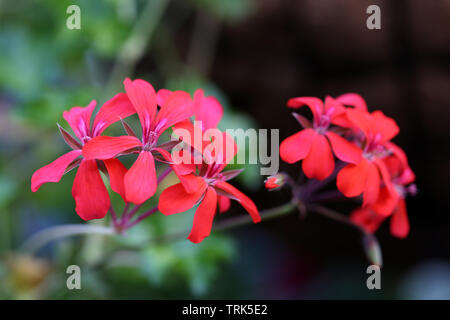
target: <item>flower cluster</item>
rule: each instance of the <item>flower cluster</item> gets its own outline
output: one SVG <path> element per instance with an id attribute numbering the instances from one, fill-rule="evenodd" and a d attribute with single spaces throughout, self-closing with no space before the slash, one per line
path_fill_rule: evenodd
<path id="1" fill-rule="evenodd" d="M 317 98 L 309 97 L 291 98 L 286 105 L 294 110 L 306 105 L 312 113 L 313 121 L 309 120 L 300 114 L 294 113 L 294 117 L 298 120 L 304 129 L 284 140 L 280 146 L 280 157 L 289 164 L 302 160 L 303 173 L 309 178 L 323 180 L 331 176 L 333 172 L 337 170 L 336 184 L 339 191 L 345 196 L 350 198 L 362 196 L 362 206 L 354 211 L 349 218 L 352 222 L 362 227 L 372 234 L 387 217 L 391 217 L 391 233 L 395 236 L 403 238 L 409 234 L 409 226 L 404 198 L 409 194 L 416 192 L 414 182 L 415 176 L 408 163 L 407 158 L 403 150 L 391 141 L 399 132 L 399 128 L 394 120 L 386 116 L 380 111 L 369 112 L 366 104 L 362 97 L 356 94 L 348 93 L 335 98 L 326 97 L 324 102 Z M 346 164 L 342 169 L 335 169 L 335 157 Z"/>
<path id="2" fill-rule="evenodd" d="M 73 150 L 33 173 L 31 181 L 31 188 L 34 193 L 43 184 L 49 182 L 59 182 L 63 175 L 78 166 L 72 190 L 72 194 L 76 204 L 76 211 L 82 219 L 87 220 L 103 218 L 111 208 L 113 221 L 115 219 L 107 189 L 101 177 L 101 171 L 108 177 L 111 189 L 122 197 L 128 209 L 129 204 L 135 204 L 135 211 L 155 194 L 162 177 L 158 178 L 156 172 L 156 163 L 167 164 L 181 182 L 162 191 L 157 209 L 166 215 L 187 211 L 198 204 L 191 232 L 188 239 L 197 244 L 210 234 L 217 206 L 220 212 L 228 211 L 231 199 L 237 200 L 248 212 L 255 223 L 260 221 L 259 212 L 252 200 L 227 182 L 241 172 L 237 170 L 223 171 L 237 151 L 233 138 L 225 133 L 220 133 L 220 138 L 208 134 L 201 148 L 182 140 L 160 143 L 160 136 L 170 128 L 180 128 L 192 131 L 198 130 L 203 131 L 213 128 L 218 132 L 217 126 L 223 114 L 223 108 L 214 97 L 205 97 L 203 90 L 197 90 L 192 98 L 187 92 L 162 89 L 156 92 L 151 84 L 143 80 L 134 80 L 126 79 L 124 83 L 125 93 L 120 93 L 107 102 L 101 107 L 91 123 L 91 119 L 96 104 L 94 100 L 86 107 L 74 107 L 63 115 L 76 136 L 59 127 L 65 141 Z M 197 161 L 176 162 L 172 158 L 172 149 L 182 142 L 186 146 L 182 150 Z M 117 121 L 121 121 L 127 134 L 115 137 L 101 135 L 106 128 Z M 139 137 L 123 119 L 137 113 L 143 131 Z M 137 158 L 128 170 L 117 157 L 128 154 L 137 154 Z M 114 221 L 117 228 L 122 230 L 135 224 L 124 219 L 122 223 Z M 200 128 L 196 127 L 191 123 L 193 119 L 202 124 Z M 125 210 L 124 215 L 130 219 L 130 213 Z M 225 147 L 233 152 L 226 152 Z"/>
<path id="3" fill-rule="evenodd" d="M 78 167 L 72 190 L 78 215 L 85 220 L 103 218 L 110 211 L 114 227 L 120 233 L 157 211 L 165 215 L 180 213 L 197 206 L 188 240 L 198 243 L 210 234 L 216 212 L 224 212 L 229 209 L 231 200 L 237 200 L 249 214 L 254 223 L 261 221 L 260 213 L 251 199 L 227 182 L 238 175 L 242 170 L 224 170 L 237 153 L 237 146 L 232 136 L 216 128 L 223 115 L 223 108 L 215 97 L 206 97 L 201 89 L 197 90 L 192 98 L 187 92 L 162 89 L 157 92 L 147 81 L 125 79 L 125 93 L 119 93 L 103 105 L 93 118 L 92 114 L 97 104 L 93 101 L 86 107 L 74 107 L 62 115 L 74 132 L 74 136 L 58 125 L 63 138 L 72 150 L 34 173 L 31 182 L 31 191 L 37 191 L 43 183 L 59 181 L 66 172 Z M 407 237 L 410 228 L 406 210 L 405 196 L 416 193 L 415 176 L 402 149 L 391 141 L 399 132 L 396 122 L 379 111 L 369 112 L 365 101 L 358 94 L 348 93 L 335 98 L 326 97 L 324 101 L 313 97 L 301 97 L 289 99 L 287 106 L 296 110 L 306 105 L 312 113 L 312 121 L 298 113 L 292 113 L 304 129 L 282 141 L 279 152 L 282 159 L 289 163 L 302 162 L 303 173 L 311 180 L 303 187 L 283 172 L 265 179 L 265 187 L 270 190 L 280 189 L 285 183 L 293 188 L 293 200 L 290 205 L 296 205 L 302 213 L 321 196 L 314 194 L 320 186 L 336 177 L 336 185 L 341 195 L 350 198 L 362 198 L 362 205 L 352 212 L 348 220 L 366 233 L 374 233 L 383 221 L 390 217 L 391 234 L 400 238 Z M 156 207 L 133 220 L 133 216 L 145 202 L 154 196 L 161 182 L 172 170 L 180 182 L 162 190 Z M 119 194 L 126 203 L 120 220 L 112 207 L 108 191 L 103 181 L 101 172 L 108 178 L 111 190 Z M 107 127 L 118 121 L 122 122 L 126 135 L 118 136 L 101 135 Z M 138 136 L 124 119 L 137 113 L 143 132 Z M 130 154 L 138 155 L 129 169 L 118 158 Z M 162 134 L 172 130 L 172 141 L 160 141 Z M 168 168 L 157 178 L 157 164 Z M 129 205 L 134 205 L 130 212 Z"/>

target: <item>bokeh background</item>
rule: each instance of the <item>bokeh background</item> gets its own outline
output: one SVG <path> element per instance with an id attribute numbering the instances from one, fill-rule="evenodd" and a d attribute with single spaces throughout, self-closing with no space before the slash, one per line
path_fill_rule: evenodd
<path id="1" fill-rule="evenodd" d="M 446 0 L 291 0 L 149 0 L 64 1 L 0 0 L 0 299 L 52 299 L 261 298 L 282 299 L 323 298 L 450 299 L 450 152 L 449 148 L 450 88 L 450 1 Z M 371 110 L 378 109 L 395 118 L 402 130 L 395 141 L 407 151 L 411 166 L 417 175 L 418 195 L 407 201 L 412 231 L 406 240 L 391 237 L 385 224 L 377 234 L 383 253 L 382 290 L 369 291 L 366 287 L 366 260 L 359 234 L 351 228 L 312 214 L 303 221 L 295 214 L 228 232 L 216 233 L 199 245 L 192 245 L 186 240 L 153 243 L 153 237 L 166 236 L 190 226 L 193 212 L 164 220 L 157 214 L 130 231 L 128 237 L 83 236 L 64 239 L 42 248 L 32 256 L 22 254 L 20 249 L 25 240 L 40 230 L 65 223 L 83 223 L 75 212 L 70 190 L 74 174 L 69 172 L 59 184 L 44 185 L 37 193 L 30 192 L 30 179 L 33 172 L 67 150 L 57 130 L 56 121 L 67 127 L 61 113 L 74 105 L 86 105 L 94 98 L 101 104 L 121 89 L 126 76 L 145 78 L 157 88 L 182 89 L 192 92 L 199 87 L 218 98 L 226 109 L 222 128 L 278 128 L 283 139 L 300 128 L 284 105 L 289 97 L 335 95 L 356 91 L 365 98 Z M 288 192 L 265 192 L 257 166 L 248 166 L 237 183 L 263 209 L 278 205 L 289 199 Z M 70 263 L 80 265 L 82 272 L 82 290 L 67 290 L 65 270 Z M 380 5 L 382 30 L 368 30 L 366 8 L 372 4 Z M 68 30 L 66 9 L 72 3 L 81 7 L 81 30 Z M 297 175 L 301 167 L 283 165 L 282 169 Z M 239 205 L 233 205 L 229 216 L 244 214 Z M 120 125 L 110 130 L 120 132 Z"/>

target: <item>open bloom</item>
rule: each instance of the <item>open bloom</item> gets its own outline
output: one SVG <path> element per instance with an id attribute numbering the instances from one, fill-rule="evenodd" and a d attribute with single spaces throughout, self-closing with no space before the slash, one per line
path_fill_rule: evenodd
<path id="1" fill-rule="evenodd" d="M 390 228 L 391 234 L 402 239 L 408 235 L 410 228 L 406 207 L 405 197 L 409 194 L 413 195 L 417 192 L 416 187 L 413 183 L 415 179 L 415 175 L 407 164 L 406 157 L 401 156 L 399 157 L 391 155 L 383 160 L 391 176 L 396 196 L 392 196 L 386 187 L 382 187 L 378 199 L 373 205 L 357 209 L 352 212 L 350 219 L 355 223 L 361 226 L 371 233 L 375 232 L 383 221 L 390 216 Z"/>
<path id="2" fill-rule="evenodd" d="M 100 175 L 98 165 L 95 160 L 89 160 L 82 157 L 82 150 L 87 142 L 101 134 L 111 124 L 136 112 L 125 94 L 121 93 L 105 103 L 97 114 L 91 127 L 91 117 L 96 104 L 95 99 L 86 107 L 76 107 L 64 112 L 63 117 L 70 125 L 78 140 L 61 128 L 60 129 L 64 139 L 73 150 L 63 155 L 51 163 L 41 168 L 34 173 L 31 180 L 31 189 L 35 193 L 42 184 L 49 182 L 59 182 L 62 176 L 75 167 L 79 166 L 72 188 L 72 194 L 76 203 L 76 211 L 82 219 L 89 220 L 104 217 L 109 209 L 110 205 L 109 195 Z M 105 167 L 109 175 L 112 190 L 124 196 L 123 179 L 126 169 L 119 160 L 105 158 L 101 165 Z"/>
<path id="3" fill-rule="evenodd" d="M 141 139 L 131 135 L 115 137 L 105 136 L 97 137 L 88 142 L 83 150 L 83 156 L 88 159 L 109 159 L 125 152 L 139 152 L 137 159 L 125 175 L 124 181 L 126 200 L 135 204 L 143 203 L 155 193 L 157 186 L 155 163 L 153 153 L 158 152 L 164 156 L 168 153 L 158 147 L 158 140 L 162 133 L 171 126 L 192 116 L 193 112 L 192 101 L 188 93 L 181 91 L 162 91 L 157 95 L 152 85 L 143 80 L 131 80 L 127 78 L 124 82 L 126 92 L 139 117 L 142 128 L 142 135 Z M 158 100 L 161 104 L 161 109 L 157 110 Z"/>
<path id="4" fill-rule="evenodd" d="M 313 115 L 313 124 L 309 123 L 306 119 L 299 115 L 294 115 L 305 128 L 305 129 L 289 137 L 282 142 L 280 146 L 280 155 L 283 160 L 289 163 L 294 163 L 303 159 L 302 166 L 305 175 L 309 178 L 315 178 L 319 180 L 325 179 L 333 172 L 335 164 L 332 150 L 337 158 L 345 162 L 351 163 L 356 165 L 360 162 L 362 152 L 360 148 L 342 137 L 331 129 L 332 124 L 341 126 L 345 126 L 348 122 L 345 117 L 346 108 L 338 101 L 330 97 L 326 97 L 324 104 L 320 99 L 312 97 L 300 97 L 290 99 L 287 104 L 290 108 L 298 108 L 305 105 L 309 107 Z"/>
<path id="5" fill-rule="evenodd" d="M 380 189 L 383 183 L 390 195 L 396 198 L 396 194 L 391 179 L 391 177 L 382 159 L 392 153 L 392 149 L 396 147 L 390 140 L 398 134 L 399 129 L 394 120 L 386 116 L 380 111 L 376 111 L 372 113 L 356 109 L 347 109 L 347 118 L 362 132 L 362 139 L 360 143 L 363 150 L 363 157 L 359 164 L 349 164 L 340 171 L 337 176 L 337 188 L 347 197 L 354 197 L 363 194 L 363 206 L 371 205 L 376 202 L 380 193 Z"/>
<path id="6" fill-rule="evenodd" d="M 198 243 L 210 234 L 217 206 L 220 212 L 224 212 L 228 210 L 230 206 L 230 199 L 237 200 L 247 211 L 255 223 L 259 222 L 261 219 L 257 208 L 251 199 L 230 184 L 225 182 L 240 173 L 240 170 L 222 171 L 235 155 L 237 151 L 237 147 L 232 137 L 224 132 L 219 140 L 217 136 L 212 141 L 203 148 L 203 155 L 204 161 L 195 168 L 191 173 L 184 175 L 180 183 L 167 188 L 161 193 L 159 201 L 159 209 L 164 215 L 169 215 L 186 211 L 199 204 L 194 216 L 193 226 L 188 238 L 191 242 Z M 225 149 L 232 150 L 232 152 L 226 151 Z"/>

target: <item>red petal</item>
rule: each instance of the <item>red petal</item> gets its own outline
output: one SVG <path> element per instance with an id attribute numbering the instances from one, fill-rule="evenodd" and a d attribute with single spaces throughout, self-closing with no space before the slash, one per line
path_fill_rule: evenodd
<path id="1" fill-rule="evenodd" d="M 356 109 L 360 109 L 364 111 L 367 111 L 367 105 L 365 101 L 359 94 L 353 93 L 348 93 L 341 95 L 336 98 L 337 101 L 345 105 L 353 106 Z"/>
<path id="2" fill-rule="evenodd" d="M 391 234 L 397 237 L 401 238 L 405 238 L 409 233 L 410 227 L 408 218 L 407 213 L 405 200 L 401 199 L 396 210 L 391 218 L 390 224 L 390 228 Z"/>
<path id="3" fill-rule="evenodd" d="M 324 107 L 322 102 L 320 99 L 313 97 L 299 97 L 297 98 L 292 98 L 288 100 L 287 105 L 289 107 L 294 108 L 298 108 L 307 105 L 310 109 L 314 117 L 315 122 L 317 122 L 324 111 Z"/>
<path id="4" fill-rule="evenodd" d="M 177 213 L 184 212 L 192 208 L 201 198 L 207 188 L 207 183 L 203 184 L 203 186 L 198 188 L 195 193 L 187 193 L 181 183 L 165 188 L 159 198 L 159 202 L 158 207 L 161 213 L 165 215 L 169 215 Z"/>
<path id="5" fill-rule="evenodd" d="M 64 174 L 66 169 L 77 157 L 81 155 L 81 150 L 73 150 L 63 155 L 55 160 L 49 164 L 37 170 L 33 175 L 31 179 L 31 189 L 34 193 L 39 189 L 42 184 L 49 182 L 59 182 L 61 178 Z"/>
<path id="6" fill-rule="evenodd" d="M 261 220 L 258 209 L 252 200 L 240 191 L 233 186 L 226 182 L 220 181 L 215 181 L 214 186 L 215 187 L 225 191 L 231 194 L 236 198 L 239 199 L 240 203 L 247 211 L 250 215 L 254 223 L 260 222 Z"/>
<path id="7" fill-rule="evenodd" d="M 112 190 L 117 193 L 120 194 L 124 201 L 126 201 L 124 182 L 124 177 L 127 172 L 127 170 L 120 160 L 116 159 L 109 159 L 103 161 L 107 169 L 109 175 L 110 185 Z"/>
<path id="8" fill-rule="evenodd" d="M 194 193 L 198 190 L 200 189 L 204 189 L 204 186 L 207 185 L 203 178 L 198 176 L 196 176 L 193 174 L 189 174 L 187 175 L 181 175 L 180 174 L 179 179 L 184 188 L 187 193 Z"/>
<path id="9" fill-rule="evenodd" d="M 350 216 L 350 220 L 355 224 L 360 226 L 370 233 L 374 233 L 379 227 L 384 220 L 386 218 L 382 216 L 375 213 L 369 206 L 365 208 L 358 208 L 353 211 Z"/>
<path id="10" fill-rule="evenodd" d="M 136 111 L 130 101 L 127 95 L 123 93 L 119 93 L 111 99 L 106 102 L 100 109 L 97 114 L 94 121 L 93 128 L 93 136 L 97 136 L 101 134 L 108 126 L 135 113 Z"/>
<path id="11" fill-rule="evenodd" d="M 218 201 L 219 211 L 220 213 L 224 213 L 224 212 L 228 211 L 231 205 L 231 201 L 230 198 L 224 196 L 218 195 Z"/>
<path id="12" fill-rule="evenodd" d="M 382 138 L 381 142 L 385 142 L 390 140 L 396 136 L 399 132 L 399 128 L 395 121 L 391 118 L 386 116 L 380 111 L 374 111 L 372 114 L 374 121 L 374 131 L 381 134 Z"/>
<path id="13" fill-rule="evenodd" d="M 191 193 L 197 191 L 202 185 L 207 183 L 202 178 L 190 173 L 195 170 L 195 165 L 191 165 L 191 171 L 187 172 L 188 165 L 180 165 L 174 164 L 170 166 L 177 176 L 184 187 L 187 193 Z M 172 158 L 169 152 L 163 149 L 155 148 L 155 150 L 159 152 L 168 162 L 172 162 Z"/>
<path id="14" fill-rule="evenodd" d="M 348 141 L 342 137 L 335 133 L 328 130 L 326 134 L 330 142 L 335 155 L 339 159 L 345 162 L 357 164 L 361 161 L 362 155 L 362 150 L 354 144 Z"/>
<path id="15" fill-rule="evenodd" d="M 322 135 L 317 134 L 312 144 L 309 152 L 305 159 L 303 160 L 302 167 L 305 174 L 309 179 L 314 178 L 319 180 L 323 180 L 329 176 L 333 172 L 334 168 L 334 160 L 328 140 Z"/>
<path id="16" fill-rule="evenodd" d="M 395 195 L 399 195 L 398 194 L 392 182 L 392 178 L 386 166 L 384 161 L 380 160 L 375 160 L 375 165 L 377 166 L 383 180 L 384 184 L 391 194 Z"/>
<path id="17" fill-rule="evenodd" d="M 215 163 L 217 166 L 215 169 L 216 173 L 221 172 L 225 168 L 227 164 L 231 162 L 237 153 L 238 149 L 237 145 L 233 137 L 229 134 L 225 132 L 221 132 L 217 129 L 210 129 L 205 132 L 205 137 L 212 140 L 210 144 L 204 143 L 205 147 L 203 150 L 203 155 L 207 164 L 211 164 Z"/>
<path id="18" fill-rule="evenodd" d="M 205 97 L 203 89 L 198 89 L 194 94 L 194 105 L 195 121 L 202 121 L 202 126 L 203 130 L 216 127 L 220 121 L 223 115 L 223 108 L 220 103 L 216 98 L 212 97 Z"/>
<path id="19" fill-rule="evenodd" d="M 400 163 L 402 167 L 402 168 L 398 169 L 393 172 L 390 169 L 391 175 L 398 175 L 401 171 L 401 175 L 398 179 L 400 183 L 405 185 L 411 183 L 415 180 L 415 175 L 414 173 L 409 166 L 407 157 L 404 151 L 399 147 L 395 144 L 391 142 L 388 142 L 384 145 L 386 145 L 387 149 L 391 151 L 393 154 L 392 158 L 393 158 L 397 159 Z"/>
<path id="20" fill-rule="evenodd" d="M 346 112 L 344 113 L 334 117 L 332 117 L 331 122 L 332 124 L 345 128 L 350 128 L 354 126 L 354 124 L 348 119 L 347 114 Z"/>
<path id="21" fill-rule="evenodd" d="M 191 242 L 196 243 L 200 243 L 205 238 L 209 236 L 212 228 L 214 216 L 216 211 L 217 201 L 217 195 L 213 187 L 209 187 L 207 190 L 204 198 L 197 209 L 195 213 L 193 222 L 193 226 L 189 235 L 188 238 Z"/>
<path id="22" fill-rule="evenodd" d="M 181 91 L 175 91 L 169 96 L 162 106 L 160 110 L 157 115 L 155 128 L 158 128 L 156 132 L 161 133 L 171 126 L 179 122 L 183 121 L 187 119 L 193 115 L 194 109 L 192 100 L 190 96 L 187 92 Z"/>
<path id="23" fill-rule="evenodd" d="M 324 113 L 327 114 L 333 118 L 333 117 L 337 117 L 345 113 L 346 112 L 346 108 L 340 103 L 335 99 L 329 96 L 328 95 L 325 99 L 324 108 Z"/>
<path id="24" fill-rule="evenodd" d="M 121 136 L 117 137 L 103 136 L 98 136 L 87 142 L 83 148 L 83 156 L 87 159 L 101 159 L 99 160 L 109 159 L 114 157 L 120 153 L 133 148 L 137 147 L 142 146 L 142 142 L 138 138 L 131 136 Z"/>
<path id="25" fill-rule="evenodd" d="M 68 111 L 64 111 L 63 116 L 66 121 L 67 121 L 74 132 L 76 136 L 82 140 L 82 138 L 87 136 L 91 136 L 90 123 L 92 113 L 96 105 L 96 101 L 93 99 L 87 107 L 73 107 Z"/>
<path id="26" fill-rule="evenodd" d="M 72 190 L 72 194 L 76 204 L 76 213 L 84 220 L 100 219 L 104 217 L 107 213 L 110 207 L 110 202 L 109 195 L 98 170 L 97 165 L 95 160 L 83 160 L 81 163 L 75 178 Z"/>
<path id="27" fill-rule="evenodd" d="M 157 93 L 157 104 L 160 106 L 162 106 L 172 93 L 173 92 L 167 89 L 159 89 Z"/>
<path id="28" fill-rule="evenodd" d="M 154 158 L 150 151 L 142 151 L 135 162 L 125 175 L 125 181 L 124 179 L 126 197 L 127 201 L 136 204 L 140 204 L 149 199 L 155 193 L 157 186 L 157 181 Z"/>
<path id="29" fill-rule="evenodd" d="M 341 169 L 337 176 L 337 186 L 340 192 L 341 192 L 347 197 L 354 197 L 360 195 L 364 190 L 366 184 L 368 168 L 368 161 L 364 157 L 358 165 L 348 164 L 345 168 Z"/>
<path id="30" fill-rule="evenodd" d="M 133 105 L 139 117 L 143 130 L 143 132 L 147 132 L 150 128 L 152 123 L 155 118 L 156 113 L 157 109 L 157 100 L 155 90 L 151 84 L 143 80 L 139 79 L 132 81 L 127 78 L 124 82 L 125 89 L 128 97 Z"/>
<path id="31" fill-rule="evenodd" d="M 373 134 L 375 134 L 373 126 L 373 119 L 370 113 L 360 109 L 352 109 L 348 108 L 346 113 L 348 118 L 353 124 L 356 128 L 360 129 L 368 139 L 372 138 Z"/>
<path id="32" fill-rule="evenodd" d="M 317 133 L 312 129 L 305 129 L 287 138 L 283 141 L 280 146 L 280 157 L 286 162 L 290 163 L 294 163 L 305 158 L 310 151 L 312 143 L 314 140 Z"/>
<path id="33" fill-rule="evenodd" d="M 189 120 L 185 120 L 174 125 L 174 134 L 179 137 L 180 140 L 194 148 L 201 153 L 203 153 L 203 149 L 205 148 L 205 144 L 203 142 L 203 131 L 198 122 L 194 124 Z"/>
<path id="34" fill-rule="evenodd" d="M 387 188 L 383 187 L 380 191 L 377 201 L 370 207 L 372 207 L 374 211 L 383 216 L 388 216 L 392 214 L 399 201 L 399 198 L 397 194 L 392 194 Z"/>
<path id="35" fill-rule="evenodd" d="M 368 162 L 368 167 L 366 179 L 366 183 L 363 196 L 363 206 L 370 205 L 374 204 L 378 198 L 380 187 L 381 178 L 380 180 L 380 174 L 376 165 L 371 162 Z"/>

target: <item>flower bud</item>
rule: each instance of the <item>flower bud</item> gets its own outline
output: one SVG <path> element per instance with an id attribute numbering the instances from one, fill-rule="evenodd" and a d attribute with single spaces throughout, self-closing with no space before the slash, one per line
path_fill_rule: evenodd
<path id="1" fill-rule="evenodd" d="M 277 173 L 276 175 L 270 176 L 265 180 L 265 187 L 269 190 L 275 190 L 281 188 L 286 182 L 287 177 L 285 174 L 281 173 Z"/>

